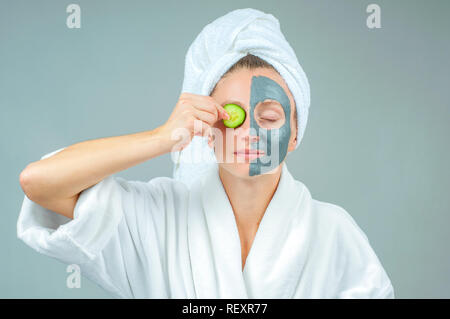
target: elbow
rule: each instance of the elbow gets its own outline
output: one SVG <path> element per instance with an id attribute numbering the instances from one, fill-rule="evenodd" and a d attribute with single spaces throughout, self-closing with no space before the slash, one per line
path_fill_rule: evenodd
<path id="1" fill-rule="evenodd" d="M 20 174 L 19 179 L 20 185 L 24 193 L 26 194 L 27 192 L 28 187 L 29 183 L 29 175 L 30 177 L 29 168 L 30 165 L 28 165 Z"/>
<path id="2" fill-rule="evenodd" d="M 19 179 L 20 185 L 23 191 L 27 197 L 31 200 L 36 201 L 39 197 L 36 190 L 35 184 L 36 176 L 36 172 L 32 165 L 33 163 L 27 165 L 25 169 L 20 173 Z"/>

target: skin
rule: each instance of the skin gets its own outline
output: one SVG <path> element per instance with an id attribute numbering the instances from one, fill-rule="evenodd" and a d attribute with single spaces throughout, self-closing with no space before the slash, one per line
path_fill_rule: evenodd
<path id="1" fill-rule="evenodd" d="M 80 193 L 111 175 L 129 168 L 158 156 L 174 151 L 180 150 L 187 146 L 194 135 L 206 135 L 206 129 L 211 127 L 215 122 L 228 118 L 228 114 L 212 97 L 187 93 L 182 93 L 179 98 L 167 122 L 152 130 L 132 134 L 89 140 L 71 145 L 54 155 L 48 158 L 29 163 L 22 171 L 19 177 L 21 187 L 26 196 L 31 200 L 45 208 L 71 219 Z M 180 128 L 188 135 L 181 139 L 173 138 L 172 133 Z M 196 130 L 194 124 L 197 120 L 205 124 L 201 130 Z"/>
<path id="2" fill-rule="evenodd" d="M 295 108 L 293 97 L 280 75 L 273 70 L 267 69 L 256 70 L 237 70 L 222 79 L 218 84 L 212 96 L 206 96 L 188 93 L 181 94 L 168 120 L 162 125 L 152 130 L 131 134 L 84 141 L 69 146 L 51 157 L 29 163 L 21 173 L 19 177 L 21 187 L 27 197 L 41 206 L 72 220 L 75 206 L 81 192 L 109 176 L 164 154 L 184 149 L 195 135 L 209 136 L 211 128 L 224 129 L 222 120 L 227 119 L 228 115 L 222 106 L 227 97 L 242 101 L 241 106 L 248 110 L 251 75 L 264 75 L 278 82 L 286 91 L 291 101 L 291 107 Z M 279 166 L 272 174 L 248 177 L 248 163 L 227 163 L 219 166 L 219 174 L 232 206 L 235 214 L 241 240 L 243 266 L 260 221 L 277 187 L 281 171 Z M 235 138 L 247 141 L 249 124 L 247 120 L 239 129 L 235 130 Z M 291 134 L 288 152 L 296 148 L 296 131 Z M 183 137 L 172 133 L 180 129 L 184 132 Z M 194 124 L 199 121 L 204 125 L 198 129 Z M 291 118 L 292 123 L 291 127 L 296 128 L 295 120 Z M 230 148 L 226 146 L 224 152 L 232 152 Z M 222 151 L 216 149 L 216 156 Z M 215 143 L 209 143 L 213 148 Z"/>
<path id="3" fill-rule="evenodd" d="M 214 127 L 222 132 L 223 139 L 222 148 L 219 143 L 214 141 L 213 137 L 209 135 L 209 146 L 215 149 L 216 158 L 225 158 L 225 153 L 233 160 L 219 164 L 219 175 L 234 212 L 240 237 L 241 246 L 242 268 L 244 268 L 246 259 L 265 211 L 271 200 L 276 190 L 281 174 L 281 165 L 269 173 L 255 176 L 249 176 L 250 161 L 248 160 L 244 163 L 238 161 L 237 157 L 234 153 L 239 148 L 250 148 L 249 142 L 259 137 L 249 135 L 250 119 L 248 115 L 240 127 L 234 129 L 234 144 L 228 141 L 225 131 L 226 128 L 222 121 L 215 123 Z M 234 71 L 219 81 L 211 96 L 221 105 L 227 104 L 229 100 L 237 102 L 249 114 L 251 80 L 253 76 L 263 75 L 277 82 L 285 91 L 290 99 L 291 109 L 291 134 L 288 146 L 288 153 L 294 150 L 297 142 L 297 124 L 294 117 L 295 101 L 289 89 L 281 76 L 274 70 L 265 68 L 253 69 L 255 70 L 242 69 Z M 275 115 L 270 109 L 270 118 L 276 120 L 274 124 L 266 124 L 266 126 L 279 127 L 283 124 L 284 115 Z M 266 109 L 271 108 L 270 104 Z"/>

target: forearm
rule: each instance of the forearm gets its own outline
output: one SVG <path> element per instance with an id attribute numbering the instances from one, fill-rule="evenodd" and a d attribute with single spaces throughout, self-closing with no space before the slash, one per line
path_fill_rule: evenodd
<path id="1" fill-rule="evenodd" d="M 28 165 L 20 176 L 22 188 L 28 197 L 38 199 L 52 198 L 52 199 L 73 197 L 85 189 L 99 182 L 108 176 L 168 152 L 173 144 L 168 136 L 159 127 L 154 130 L 114 137 L 103 138 L 81 142 L 70 146 L 51 157 L 34 162 Z"/>

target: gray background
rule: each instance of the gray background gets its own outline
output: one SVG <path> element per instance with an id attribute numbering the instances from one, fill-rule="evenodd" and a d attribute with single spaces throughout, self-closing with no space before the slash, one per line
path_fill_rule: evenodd
<path id="1" fill-rule="evenodd" d="M 66 22 L 68 1 L 1 1 L 0 5 L 0 140 L 1 152 L 0 297 L 49 298 L 109 298 L 108 294 L 83 277 L 81 289 L 66 289 L 66 268 L 62 263 L 37 253 L 16 238 L 16 222 L 24 195 L 19 184 L 19 174 L 27 164 L 56 149 L 89 139 L 126 134 L 153 129 L 166 121 L 180 93 L 184 69 L 184 56 L 191 42 L 206 24 L 234 9 L 252 7 L 272 14 L 279 19 L 283 33 L 294 49 L 310 81 L 312 102 L 306 132 L 300 148 L 288 157 L 288 166 L 293 175 L 308 186 L 314 198 L 340 205 L 350 213 L 365 233 L 392 281 L 397 298 L 450 298 L 449 209 L 449 108 L 450 1 L 284 1 L 203 1 L 199 2 L 163 1 L 76 1 L 81 7 L 81 29 L 67 29 Z M 144 180 L 173 173 L 169 154 L 116 174 L 131 180 Z M 366 6 L 373 2 L 381 6 L 381 29 L 368 29 L 366 25 Z"/>

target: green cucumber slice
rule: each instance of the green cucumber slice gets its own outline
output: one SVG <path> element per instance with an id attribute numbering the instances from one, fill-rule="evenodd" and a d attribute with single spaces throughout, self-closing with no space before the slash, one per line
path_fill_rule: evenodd
<path id="1" fill-rule="evenodd" d="M 225 111 L 226 110 L 230 117 L 228 120 L 224 119 L 223 122 L 225 126 L 231 128 L 235 128 L 239 126 L 244 122 L 246 117 L 246 113 L 244 109 L 238 105 L 234 104 L 226 104 L 224 107 Z"/>

